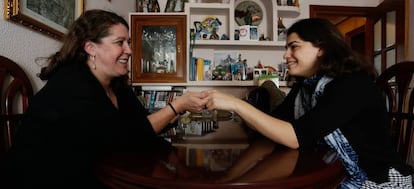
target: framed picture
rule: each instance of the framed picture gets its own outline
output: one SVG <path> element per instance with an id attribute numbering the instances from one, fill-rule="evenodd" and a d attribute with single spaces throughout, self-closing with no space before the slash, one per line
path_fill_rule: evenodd
<path id="1" fill-rule="evenodd" d="M 214 70 L 212 71 L 213 77 L 212 75 L 212 80 L 232 80 L 232 65 L 237 63 L 238 59 L 238 54 L 240 54 L 236 51 L 214 51 Z"/>
<path id="2" fill-rule="evenodd" d="M 184 3 L 188 2 L 188 0 L 168 0 L 166 5 L 164 13 L 165 12 L 184 12 Z"/>
<path id="3" fill-rule="evenodd" d="M 31 0 L 5 0 L 5 6 L 4 8 L 5 18 L 29 28 L 47 35 L 51 37 L 59 40 L 63 39 L 68 29 L 75 19 L 81 15 L 84 9 L 84 0 L 51 0 L 47 1 Z"/>
<path id="4" fill-rule="evenodd" d="M 160 7 L 158 1 L 159 0 L 136 0 L 136 12 L 160 12 Z"/>

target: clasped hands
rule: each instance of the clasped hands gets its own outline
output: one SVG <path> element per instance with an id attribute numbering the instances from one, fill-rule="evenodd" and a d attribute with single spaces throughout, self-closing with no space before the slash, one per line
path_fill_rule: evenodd
<path id="1" fill-rule="evenodd" d="M 216 90 L 205 90 L 207 91 L 195 92 L 188 92 L 183 94 L 180 99 L 185 99 L 183 102 L 186 110 L 191 112 L 198 113 L 202 112 L 204 110 L 212 111 L 218 109 L 232 111 L 234 111 L 235 107 L 234 105 L 240 99 L 232 95 L 223 93 Z"/>

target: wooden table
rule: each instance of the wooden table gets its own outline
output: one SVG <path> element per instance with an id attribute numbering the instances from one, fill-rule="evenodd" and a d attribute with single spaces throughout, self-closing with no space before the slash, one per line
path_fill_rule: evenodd
<path id="1" fill-rule="evenodd" d="M 134 152 L 114 154 L 102 160 L 97 164 L 96 171 L 99 178 L 103 183 L 111 188 L 126 189 L 145 188 L 183 189 L 194 188 L 198 189 L 251 188 L 263 189 L 270 188 L 274 189 L 283 188 L 335 188 L 344 177 L 344 170 L 340 160 L 336 158 L 336 153 L 328 149 L 300 150 L 293 150 L 276 144 L 266 139 L 261 139 L 249 142 L 240 138 L 232 140 L 225 140 L 221 137 L 214 140 L 207 140 L 191 138 L 173 142 L 173 146 L 162 140 L 150 148 L 155 150 L 142 150 Z"/>

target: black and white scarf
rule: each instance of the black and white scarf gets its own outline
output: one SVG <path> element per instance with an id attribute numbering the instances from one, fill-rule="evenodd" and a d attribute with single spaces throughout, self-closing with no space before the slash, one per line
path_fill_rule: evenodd
<path id="1" fill-rule="evenodd" d="M 341 184 L 341 188 L 347 189 L 360 188 L 367 179 L 367 175 L 358 165 L 358 156 L 351 146 L 348 141 L 342 133 L 340 129 L 338 128 L 331 133 L 324 137 L 324 141 L 332 148 L 337 152 L 339 156 L 342 160 L 344 166 L 348 174 L 346 178 Z M 333 78 L 319 75 L 315 75 L 311 77 L 304 80 L 303 86 L 297 95 L 295 101 L 295 119 L 298 119 L 311 109 L 317 104 L 319 98 L 323 95 L 325 87 Z"/>

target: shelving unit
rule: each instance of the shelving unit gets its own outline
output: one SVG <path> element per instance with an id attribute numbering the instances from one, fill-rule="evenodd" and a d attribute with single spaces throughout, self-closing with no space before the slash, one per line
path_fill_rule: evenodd
<path id="1" fill-rule="evenodd" d="M 242 58 L 248 60 L 248 66 L 252 67 L 260 61 L 262 64 L 276 67 L 282 62 L 282 57 L 274 52 L 284 52 L 285 41 L 277 41 L 277 25 L 278 17 L 293 19 L 300 15 L 300 8 L 292 6 L 277 6 L 276 1 L 264 0 L 259 0 L 251 1 L 260 6 L 263 15 L 261 23 L 257 26 L 259 34 L 264 34 L 264 36 L 270 38 L 270 41 L 240 40 L 235 40 L 235 31 L 239 26 L 236 21 L 235 13 L 237 5 L 249 0 L 229 0 L 228 4 L 224 3 L 187 3 L 185 6 L 185 11 L 188 16 L 187 23 L 189 31 L 195 27 L 193 23 L 196 21 L 201 21 L 212 14 L 220 20 L 222 24 L 219 29 L 218 34 L 220 37 L 224 34 L 228 36 L 229 40 L 202 40 L 204 39 L 195 40 L 193 46 L 193 57 L 200 57 L 214 61 L 214 52 L 219 51 L 236 51 L 242 54 Z M 236 80 L 230 81 L 212 80 L 214 81 L 191 81 L 187 77 L 187 86 L 256 86 L 255 82 L 251 80 L 245 81 Z M 190 35 L 188 35 L 188 44 L 190 49 Z"/>
<path id="2" fill-rule="evenodd" d="M 277 41 L 277 21 L 278 17 L 294 18 L 298 17 L 300 13 L 300 8 L 293 6 L 277 6 L 276 2 L 268 0 L 257 0 L 253 2 L 258 4 L 263 11 L 263 16 L 261 24 L 258 27 L 260 32 L 271 38 L 271 41 L 244 41 L 234 40 L 234 31 L 239 28 L 235 20 L 235 8 L 238 4 L 249 0 L 229 0 L 229 4 L 217 3 L 186 3 L 185 10 L 189 17 L 188 22 L 189 29 L 194 27 L 193 22 L 202 20 L 205 17 L 214 14 L 218 19 L 222 21 L 222 27 L 221 25 L 219 35 L 224 33 L 228 35 L 230 39 L 228 40 L 212 40 L 197 40 L 196 45 L 208 45 L 212 44 L 219 45 L 244 45 L 267 46 L 279 46 L 283 44 Z"/>
<path id="3" fill-rule="evenodd" d="M 282 55 L 284 51 L 285 41 L 277 41 L 277 25 L 278 17 L 282 17 L 292 21 L 300 15 L 300 8 L 292 6 L 277 6 L 276 0 L 228 0 L 227 3 L 209 3 L 205 2 L 197 3 L 185 3 L 184 13 L 187 17 L 187 57 L 186 65 L 187 73 L 185 82 L 165 83 L 150 82 L 142 83 L 135 83 L 132 85 L 149 86 L 163 86 L 167 85 L 178 86 L 186 86 L 201 87 L 205 86 L 209 87 L 220 86 L 254 86 L 257 84 L 252 80 L 243 81 L 239 80 L 226 81 L 222 80 L 202 81 L 189 81 L 190 66 L 190 45 L 191 41 L 190 36 L 190 29 L 195 28 L 194 22 L 208 18 L 212 19 L 217 18 L 221 23 L 217 33 L 220 37 L 224 34 L 228 36 L 228 40 L 194 40 L 192 57 L 200 57 L 211 60 L 214 65 L 214 52 L 236 52 L 242 54 L 242 59 L 246 59 L 248 67 L 254 67 L 259 61 L 263 65 L 271 66 L 275 68 L 283 61 Z M 246 1 L 250 1 L 259 5 L 262 11 L 262 18 L 261 23 L 257 26 L 258 30 L 258 35 L 263 34 L 270 39 L 269 41 L 239 40 L 235 40 L 235 30 L 239 28 L 235 18 L 235 11 L 237 6 Z"/>
<path id="4" fill-rule="evenodd" d="M 277 6 L 276 9 L 278 13 L 279 16 L 290 18 L 295 18 L 299 16 L 300 12 L 299 8 L 294 6 Z"/>

